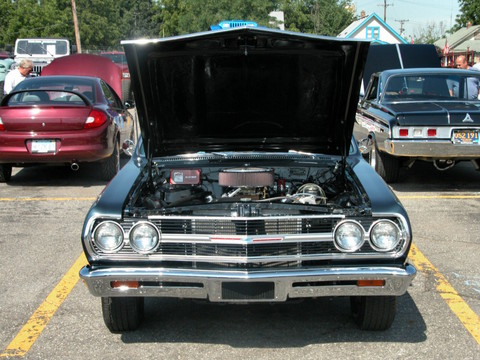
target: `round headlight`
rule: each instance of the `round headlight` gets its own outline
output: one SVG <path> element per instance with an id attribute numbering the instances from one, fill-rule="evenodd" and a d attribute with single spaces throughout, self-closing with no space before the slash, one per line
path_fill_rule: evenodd
<path id="1" fill-rule="evenodd" d="M 338 224 L 334 232 L 334 240 L 336 246 L 340 251 L 345 252 L 353 252 L 361 248 L 364 242 L 363 229 L 359 223 L 351 221 L 346 221 Z"/>
<path id="2" fill-rule="evenodd" d="M 131 230 L 129 238 L 131 247 L 137 252 L 143 254 L 151 252 L 155 250 L 159 243 L 159 234 L 156 228 L 151 224 L 146 222 L 137 223 Z"/>
<path id="3" fill-rule="evenodd" d="M 98 248 L 104 252 L 109 253 L 116 252 L 121 248 L 123 244 L 123 240 L 124 236 L 122 228 L 115 222 L 107 221 L 99 224 L 94 230 L 93 239 Z"/>
<path id="4" fill-rule="evenodd" d="M 373 247 L 378 251 L 384 252 L 393 250 L 399 243 L 401 238 L 399 229 L 397 225 L 391 221 L 387 220 L 383 220 L 374 224 L 371 230 L 370 235 L 370 240 Z"/>

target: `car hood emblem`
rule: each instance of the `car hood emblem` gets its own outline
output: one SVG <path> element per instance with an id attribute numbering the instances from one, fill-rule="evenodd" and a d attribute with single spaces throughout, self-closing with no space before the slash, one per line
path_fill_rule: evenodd
<path id="1" fill-rule="evenodd" d="M 468 112 L 465 117 L 462 121 L 463 122 L 473 122 L 473 120 Z"/>

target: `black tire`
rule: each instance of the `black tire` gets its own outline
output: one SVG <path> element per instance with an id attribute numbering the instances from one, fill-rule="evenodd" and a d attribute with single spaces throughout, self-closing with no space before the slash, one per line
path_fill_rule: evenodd
<path id="1" fill-rule="evenodd" d="M 0 165 L 0 182 L 1 182 L 5 183 L 10 181 L 12 172 L 12 166 L 7 164 L 2 164 L 4 165 Z"/>
<path id="2" fill-rule="evenodd" d="M 399 159 L 383 152 L 379 151 L 375 144 L 374 144 L 370 153 L 369 152 L 368 160 L 370 164 L 381 177 L 388 183 L 393 183 L 397 181 L 399 176 L 400 168 L 400 163 Z"/>
<path id="3" fill-rule="evenodd" d="M 116 333 L 136 330 L 142 321 L 144 316 L 144 298 L 140 297 L 102 297 L 101 299 L 103 316 L 105 324 L 112 333 Z"/>
<path id="4" fill-rule="evenodd" d="M 107 159 L 100 162 L 100 169 L 101 179 L 107 181 L 111 180 L 118 172 L 120 169 L 120 165 L 119 144 L 116 140 L 113 152 Z"/>
<path id="5" fill-rule="evenodd" d="M 396 312 L 397 296 L 352 296 L 350 299 L 352 316 L 357 325 L 363 330 L 378 331 L 386 330 L 390 328 L 395 318 Z"/>

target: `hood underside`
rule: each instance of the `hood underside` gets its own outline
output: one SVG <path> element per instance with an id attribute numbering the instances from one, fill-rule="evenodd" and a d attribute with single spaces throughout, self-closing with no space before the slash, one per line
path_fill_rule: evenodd
<path id="1" fill-rule="evenodd" d="M 299 151 L 339 155 L 345 155 L 350 144 L 362 73 L 368 49 L 369 43 L 260 28 L 245 27 L 155 40 L 123 42 L 130 71 L 142 135 L 149 156 L 153 157 L 203 151 Z"/>

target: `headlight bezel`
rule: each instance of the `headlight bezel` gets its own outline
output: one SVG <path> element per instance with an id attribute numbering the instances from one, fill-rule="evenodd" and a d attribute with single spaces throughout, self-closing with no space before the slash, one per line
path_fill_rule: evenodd
<path id="1" fill-rule="evenodd" d="M 92 242 L 102 253 L 111 254 L 115 253 L 121 250 L 125 243 L 125 233 L 123 228 L 118 223 L 114 221 L 106 220 L 107 221 L 102 221 L 95 226 L 92 232 L 92 237 L 91 235 Z M 107 248 L 101 244 L 103 242 L 98 241 L 97 234 L 101 227 L 110 225 L 113 225 L 120 230 L 121 237 L 120 241 L 118 245 L 112 248 Z"/>
<path id="2" fill-rule="evenodd" d="M 371 247 L 376 251 L 383 253 L 391 252 L 395 250 L 402 241 L 404 235 L 400 227 L 394 221 L 387 219 L 380 219 L 372 223 L 368 232 L 368 236 Z M 375 228 L 382 223 L 387 223 L 394 226 L 393 227 L 396 231 L 397 239 L 394 245 L 388 248 L 383 248 L 377 245 L 375 241 L 373 240 Z"/>
<path id="3" fill-rule="evenodd" d="M 128 235 L 128 239 L 130 247 L 136 252 L 143 255 L 148 254 L 150 254 L 156 251 L 156 249 L 160 246 L 161 238 L 161 233 L 156 226 L 152 223 L 148 221 L 140 221 L 136 223 L 135 223 L 130 230 Z M 157 237 L 156 244 L 148 250 L 145 250 L 141 249 L 137 246 L 135 241 L 132 241 L 132 238 L 135 233 L 135 229 L 139 228 L 140 226 L 144 226 L 146 225 L 153 229 Z"/>
<path id="4" fill-rule="evenodd" d="M 333 241 L 335 246 L 339 251 L 347 253 L 353 253 L 361 249 L 365 242 L 365 230 L 363 226 L 357 221 L 353 220 L 343 220 L 336 225 L 333 234 Z M 342 227 L 347 225 L 354 225 L 358 229 L 360 233 L 359 240 L 355 247 L 350 248 L 346 248 L 340 245 L 337 239 L 337 233 Z"/>

